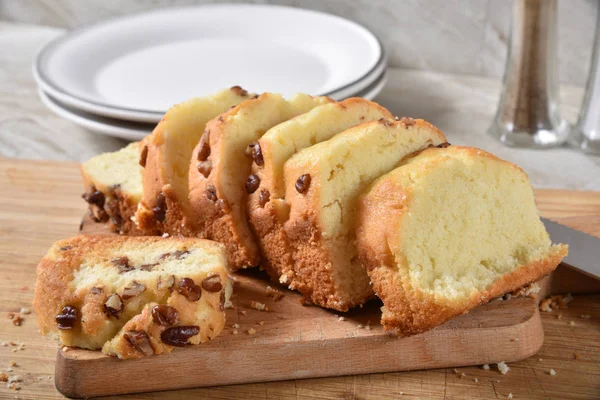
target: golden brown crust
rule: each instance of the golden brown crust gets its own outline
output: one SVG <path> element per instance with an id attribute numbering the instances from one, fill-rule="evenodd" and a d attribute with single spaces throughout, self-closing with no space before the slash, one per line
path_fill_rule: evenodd
<path id="1" fill-rule="evenodd" d="M 377 182 L 376 186 L 362 194 L 357 204 L 357 246 L 360 260 L 370 276 L 375 293 L 384 302 L 382 323 L 386 329 L 396 329 L 401 336 L 407 336 L 424 332 L 497 297 L 540 279 L 555 269 L 567 252 L 566 246 L 561 246 L 548 257 L 519 267 L 514 271 L 499 278 L 483 291 L 474 292 L 470 298 L 458 300 L 454 302 L 442 299 L 438 300 L 433 296 L 412 286 L 407 271 L 399 270 L 397 263 L 403 261 L 395 259 L 394 252 L 390 247 L 399 242 L 399 227 L 407 213 L 413 194 L 411 190 L 402 186 L 389 178 Z M 455 147 L 455 150 L 465 151 L 473 155 L 483 156 L 498 160 L 495 156 L 474 148 Z M 431 167 L 442 160 L 434 158 L 427 166 Z M 434 154 L 435 149 L 423 150 L 423 154 Z"/>

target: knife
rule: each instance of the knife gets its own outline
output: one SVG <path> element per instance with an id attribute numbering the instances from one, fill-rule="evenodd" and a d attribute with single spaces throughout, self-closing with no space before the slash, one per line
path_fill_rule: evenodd
<path id="1" fill-rule="evenodd" d="M 545 218 L 541 218 L 548 232 L 553 243 L 563 243 L 569 245 L 569 254 L 564 258 L 562 262 L 593 278 L 600 279 L 600 238 L 596 237 L 549 220 Z"/>

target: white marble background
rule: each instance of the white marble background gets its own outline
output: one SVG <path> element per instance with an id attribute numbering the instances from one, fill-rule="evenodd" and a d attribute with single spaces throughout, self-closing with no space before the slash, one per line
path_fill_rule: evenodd
<path id="1" fill-rule="evenodd" d="M 498 77 L 503 74 L 509 28 L 512 2 L 507 0 L 283 0 L 227 0 L 232 2 L 272 3 L 319 10 L 345 17 L 358 22 L 375 32 L 390 51 L 390 66 L 485 76 Z M 101 20 L 116 15 L 163 7 L 215 2 L 208 0 L 0 0 L 0 19 L 69 28 Z M 596 17 L 597 0 L 559 0 L 559 53 L 561 78 L 563 82 L 579 85 L 585 84 Z"/>

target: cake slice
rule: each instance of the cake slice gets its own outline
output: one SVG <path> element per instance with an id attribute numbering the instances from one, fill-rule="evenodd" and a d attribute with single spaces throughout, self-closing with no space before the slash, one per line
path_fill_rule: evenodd
<path id="1" fill-rule="evenodd" d="M 381 177 L 362 195 L 358 203 L 357 244 L 360 259 L 370 276 L 375 293 L 384 301 L 382 323 L 387 329 L 396 329 L 404 336 L 426 331 L 491 299 L 538 280 L 553 270 L 567 253 L 567 245 L 552 245 L 537 210 L 533 192 L 527 176 L 520 168 L 479 149 L 453 146 L 425 150 L 388 174 Z"/>
<path id="2" fill-rule="evenodd" d="M 258 266 L 260 259 L 260 252 L 255 238 L 249 228 L 247 208 L 248 194 L 253 192 L 259 181 L 253 177 L 249 178 L 252 160 L 261 160 L 262 154 L 254 145 L 267 130 L 293 117 L 304 113 L 315 107 L 333 101 L 326 97 L 313 97 L 299 93 L 288 101 L 278 94 L 266 93 L 255 99 L 246 101 L 209 122 L 200 141 L 194 150 L 189 169 L 189 197 L 194 217 L 194 229 L 197 235 L 221 242 L 226 245 L 230 266 L 235 269 Z"/>
<path id="3" fill-rule="evenodd" d="M 300 151 L 285 163 L 284 170 L 286 188 L 285 197 L 290 206 L 290 216 L 283 226 L 291 244 L 294 265 L 292 276 L 282 275 L 281 282 L 289 283 L 290 288 L 300 291 L 307 299 L 320 306 L 345 311 L 352 307 L 362 304 L 373 295 L 368 276 L 359 262 L 355 245 L 356 200 L 361 192 L 376 178 L 394 169 L 405 156 L 428 147 L 446 143 L 444 135 L 436 128 L 425 121 L 405 118 L 399 121 L 386 119 L 365 123 L 349 129 L 326 141 Z"/>
<path id="4" fill-rule="evenodd" d="M 289 244 L 282 225 L 289 214 L 289 205 L 285 200 L 284 163 L 295 153 L 305 148 L 329 139 L 333 136 L 357 124 L 382 118 L 393 118 L 390 112 L 376 103 L 360 98 L 351 98 L 338 103 L 332 103 L 319 106 L 306 113 L 275 126 L 265 133 L 254 147 L 263 157 L 252 163 L 252 173 L 260 183 L 253 193 L 249 195 L 248 209 L 250 221 L 258 239 L 263 256 L 261 264 L 273 278 L 278 279 L 282 275 L 289 275 L 293 263 Z"/>
<path id="5" fill-rule="evenodd" d="M 142 181 L 139 163 L 140 156 L 139 143 L 135 142 L 116 152 L 101 154 L 90 159 L 81 165 L 81 172 L 86 192 L 82 196 L 89 206 L 90 217 L 95 221 L 106 223 L 112 231 L 127 235 L 137 235 L 141 234 L 133 220 L 135 212 L 142 197 Z"/>
<path id="6" fill-rule="evenodd" d="M 243 101 L 255 96 L 237 85 L 206 97 L 195 98 L 171 107 L 151 134 L 141 142 L 141 163 L 144 168 L 142 173 L 143 187 L 143 197 L 136 215 L 140 231 L 147 235 L 153 235 L 167 233 L 171 235 L 191 236 L 188 226 L 189 211 L 188 194 L 188 171 L 191 155 L 203 132 L 208 121 Z"/>
<path id="7" fill-rule="evenodd" d="M 34 304 L 42 334 L 58 331 L 62 345 L 91 349 L 103 349 L 104 353 L 124 358 L 133 358 L 169 352 L 175 346 L 201 343 L 219 335 L 225 324 L 224 304 L 229 300 L 232 288 L 226 267 L 226 255 L 221 245 L 207 240 L 148 237 L 96 236 L 81 235 L 73 238 L 56 242 L 38 265 Z"/>

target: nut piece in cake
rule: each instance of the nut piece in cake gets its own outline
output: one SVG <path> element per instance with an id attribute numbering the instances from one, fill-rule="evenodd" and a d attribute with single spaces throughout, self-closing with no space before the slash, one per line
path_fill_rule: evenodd
<path id="1" fill-rule="evenodd" d="M 401 335 L 415 334 L 428 330 L 485 302 L 538 280 L 553 270 L 567 253 L 567 245 L 553 245 L 539 217 L 532 188 L 526 174 L 518 167 L 481 150 L 467 147 L 450 146 L 446 148 L 430 148 L 405 161 L 396 169 L 378 179 L 361 197 L 358 203 L 357 244 L 360 260 L 368 272 L 375 292 L 384 301 L 382 323 L 388 329 L 397 329 Z"/>

